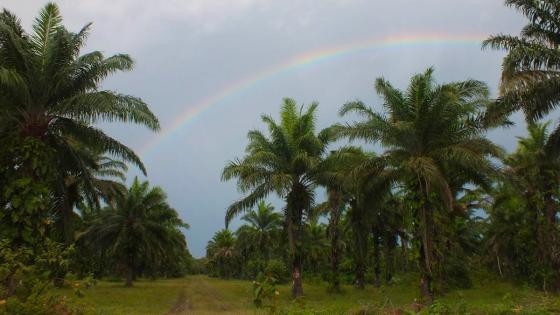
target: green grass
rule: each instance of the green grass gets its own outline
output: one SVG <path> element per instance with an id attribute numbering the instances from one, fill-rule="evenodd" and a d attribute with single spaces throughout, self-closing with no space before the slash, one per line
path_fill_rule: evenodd
<path id="1" fill-rule="evenodd" d="M 141 315 L 166 314 L 250 314 L 266 313 L 257 309 L 251 304 L 252 284 L 248 281 L 215 279 L 204 276 L 191 276 L 180 279 L 149 281 L 143 280 L 136 282 L 134 288 L 124 288 L 121 283 L 101 281 L 94 287 L 83 291 L 84 297 L 71 299 L 85 308 L 88 314 L 122 315 L 135 314 Z M 413 281 L 404 280 L 397 284 L 377 289 L 370 287 L 362 291 L 346 285 L 342 294 L 328 294 L 325 283 L 316 284 L 304 283 L 305 297 L 297 303 L 291 299 L 289 285 L 279 285 L 279 308 L 283 313 L 298 314 L 346 314 L 366 310 L 372 311 L 381 309 L 390 310 L 406 309 L 410 310 L 417 294 L 417 289 Z M 486 283 L 477 282 L 473 289 L 453 291 L 440 298 L 439 302 L 448 306 L 452 313 L 465 304 L 472 314 L 522 314 L 526 311 L 539 309 L 544 310 L 541 314 L 549 314 L 560 313 L 560 298 L 508 283 L 494 281 Z M 58 291 L 70 297 L 74 295 L 71 288 Z"/>

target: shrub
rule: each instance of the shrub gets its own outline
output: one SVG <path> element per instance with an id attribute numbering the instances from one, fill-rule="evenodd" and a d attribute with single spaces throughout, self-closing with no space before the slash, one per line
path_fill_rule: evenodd
<path id="1" fill-rule="evenodd" d="M 281 261 L 279 260 L 273 259 L 269 261 L 268 262 L 265 269 L 265 274 L 270 276 L 274 278 L 279 283 L 285 283 L 288 281 L 290 277 L 288 269 L 285 264 Z"/>
<path id="2" fill-rule="evenodd" d="M 258 308 L 270 308 L 271 313 L 275 313 L 278 307 L 278 303 L 279 291 L 276 289 L 275 284 L 278 281 L 270 275 L 268 275 L 261 281 L 253 281 L 253 301 L 254 305 Z"/>
<path id="3" fill-rule="evenodd" d="M 0 314 L 11 314 L 15 315 L 34 314 L 40 315 L 81 314 L 80 310 L 70 307 L 67 298 L 51 293 L 52 280 L 65 272 L 68 265 L 68 257 L 70 249 L 66 249 L 61 245 L 46 239 L 42 244 L 33 249 L 23 246 L 13 248 L 8 240 L 0 240 L 0 297 Z"/>

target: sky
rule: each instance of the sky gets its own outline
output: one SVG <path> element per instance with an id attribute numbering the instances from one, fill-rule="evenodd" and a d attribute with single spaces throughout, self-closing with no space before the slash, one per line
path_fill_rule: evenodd
<path id="1" fill-rule="evenodd" d="M 525 21 L 519 13 L 503 5 L 503 0 L 257 0 L 167 0 L 149 1 L 127 0 L 61 0 L 56 2 L 60 7 L 67 29 L 77 31 L 88 22 L 94 23 L 84 52 L 99 50 L 108 56 L 117 53 L 129 53 L 137 64 L 132 72 L 115 74 L 102 83 L 102 88 L 141 97 L 161 120 L 162 132 L 154 133 L 140 126 L 116 124 L 102 124 L 103 129 L 138 152 L 147 168 L 149 181 L 164 188 L 170 203 L 192 227 L 185 232 L 191 252 L 195 257 L 204 256 L 206 244 L 214 232 L 224 227 L 224 216 L 227 206 L 240 197 L 234 181 L 221 182 L 220 174 L 227 161 L 243 156 L 249 129 L 262 129 L 261 113 L 277 117 L 283 97 L 290 97 L 305 105 L 318 100 L 318 128 L 345 121 L 336 114 L 341 105 L 348 101 L 359 99 L 379 110 L 381 103 L 373 88 L 374 79 L 383 76 L 398 88 L 405 88 L 411 76 L 433 65 L 437 81 L 442 83 L 470 78 L 486 81 L 495 95 L 499 81 L 502 52 L 481 49 L 479 41 L 494 33 L 518 34 Z M 30 31 L 33 19 L 46 2 L 41 0 L 0 0 L 0 7 L 6 8 L 20 17 L 25 28 Z M 515 147 L 516 137 L 525 135 L 523 119 L 518 114 L 513 117 L 516 127 L 490 132 L 491 139 L 511 152 Z M 386 38 L 421 39 L 398 45 L 379 45 Z M 316 60 L 312 56 L 339 51 L 336 55 Z M 279 210 L 283 205 L 276 197 L 271 200 Z M 129 175 L 130 179 L 141 173 L 133 168 Z"/>

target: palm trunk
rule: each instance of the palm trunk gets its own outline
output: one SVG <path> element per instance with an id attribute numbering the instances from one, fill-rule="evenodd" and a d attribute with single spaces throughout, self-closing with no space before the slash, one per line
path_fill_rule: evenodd
<path id="1" fill-rule="evenodd" d="M 401 244 L 402 265 L 402 269 L 404 272 L 408 271 L 408 241 L 404 233 L 399 233 L 399 236 Z"/>
<path id="2" fill-rule="evenodd" d="M 555 238 L 554 231 L 555 233 L 554 228 L 556 224 L 557 206 L 556 202 L 554 199 L 553 195 L 549 193 L 548 192 L 545 196 L 546 214 L 547 218 L 547 223 L 549 230 L 550 231 L 547 231 L 549 235 L 548 239 L 552 240 Z"/>
<path id="3" fill-rule="evenodd" d="M 425 302 L 430 303 L 433 301 L 433 291 L 432 280 L 433 280 L 431 263 L 432 241 L 431 237 L 432 233 L 432 217 L 428 206 L 427 197 L 423 196 L 425 200 L 422 201 L 420 223 L 421 244 L 420 253 L 420 270 L 421 274 L 420 287 L 420 293 Z"/>
<path id="4" fill-rule="evenodd" d="M 336 189 L 331 189 L 329 198 L 331 201 L 331 212 L 329 226 L 329 234 L 331 242 L 331 289 L 334 291 L 340 291 L 339 264 L 339 254 L 340 256 L 339 241 L 340 236 L 339 229 L 340 203 L 340 199 Z"/>
<path id="5" fill-rule="evenodd" d="M 385 252 L 384 256 L 385 260 L 385 281 L 388 285 L 391 282 L 393 274 L 394 262 L 393 263 L 394 258 L 393 254 L 395 246 L 395 235 L 390 234 L 386 236 L 385 244 L 385 248 L 384 246 Z"/>
<path id="6" fill-rule="evenodd" d="M 542 218 L 547 215 L 543 212 L 548 212 L 548 207 L 551 205 L 553 200 L 548 201 L 547 193 L 545 191 L 544 198 L 545 208 L 544 210 L 539 207 L 535 199 L 539 191 L 534 185 L 528 185 L 525 195 L 529 211 L 532 215 L 533 233 L 536 237 L 536 256 L 541 268 L 546 269 L 547 267 L 551 267 L 550 262 L 550 254 L 549 250 L 551 249 L 548 237 L 548 229 L 547 218 Z M 546 291 L 546 278 L 543 278 L 543 290 Z M 546 186 L 544 190 L 546 191 Z"/>
<path id="7" fill-rule="evenodd" d="M 222 268 L 224 272 L 224 276 L 225 280 L 229 280 L 230 278 L 230 271 L 229 264 L 226 262 L 224 262 Z"/>
<path id="8" fill-rule="evenodd" d="M 289 220 L 288 223 L 287 229 L 289 241 L 290 251 L 292 262 L 292 296 L 296 298 L 303 295 L 302 278 L 302 258 L 300 253 L 299 242 L 299 225 L 301 224 L 294 223 L 293 220 Z"/>
<path id="9" fill-rule="evenodd" d="M 302 183 L 295 183 L 286 200 L 287 214 L 286 218 L 287 222 L 287 232 L 289 241 L 290 253 L 292 261 L 292 282 L 293 280 L 292 293 L 293 297 L 296 298 L 303 295 L 302 277 L 303 267 L 303 255 L 301 245 L 303 212 L 307 205 L 304 203 L 306 199 L 304 194 L 306 189 Z"/>
<path id="10" fill-rule="evenodd" d="M 500 259 L 498 254 L 496 251 L 495 255 L 497 260 L 497 264 L 499 272 L 501 278 L 503 278 L 503 273 L 502 271 Z"/>
<path id="11" fill-rule="evenodd" d="M 357 261 L 356 264 L 356 277 L 355 284 L 356 288 L 361 290 L 365 289 L 365 263 L 362 261 Z"/>
<path id="12" fill-rule="evenodd" d="M 133 268 L 129 267 L 127 267 L 126 275 L 125 286 L 126 287 L 132 287 L 133 285 L 134 273 Z"/>
<path id="13" fill-rule="evenodd" d="M 61 216 L 62 229 L 64 244 L 69 245 L 73 242 L 74 236 L 73 238 L 74 235 L 72 227 L 71 217 L 73 212 L 73 205 L 69 200 L 65 200 L 63 206 L 61 210 L 63 212 Z"/>
<path id="14" fill-rule="evenodd" d="M 131 287 L 133 286 L 133 282 L 135 278 L 134 267 L 134 260 L 129 254 L 129 256 L 126 263 L 125 287 Z"/>
<path id="15" fill-rule="evenodd" d="M 292 296 L 295 298 L 299 297 L 303 295 L 303 290 L 301 272 L 302 274 L 302 265 L 301 260 L 298 256 L 293 259 L 292 266 L 292 277 L 293 281 L 292 292 Z"/>
<path id="16" fill-rule="evenodd" d="M 65 245 L 69 247 L 74 241 L 74 228 L 72 220 L 74 213 L 74 206 L 77 202 L 75 197 L 79 195 L 77 188 L 75 184 L 68 184 L 62 183 L 65 191 L 61 193 L 61 197 L 62 201 L 60 209 L 60 225 L 62 241 L 63 241 Z M 62 287 L 64 283 L 67 270 L 63 269 L 57 271 L 54 278 L 53 283 L 55 287 Z"/>
<path id="17" fill-rule="evenodd" d="M 368 228 L 365 224 L 365 219 L 363 213 L 359 207 L 359 202 L 355 199 L 350 200 L 352 211 L 350 218 L 353 229 L 352 233 L 354 244 L 354 258 L 356 263 L 355 270 L 355 288 L 362 290 L 365 288 L 365 276 L 366 264 L 365 264 L 368 248 L 368 240 L 367 236 L 369 233 Z"/>
<path id="18" fill-rule="evenodd" d="M 380 277 L 381 272 L 380 261 L 381 260 L 380 253 L 380 234 L 378 229 L 377 228 L 373 228 L 372 233 L 373 237 L 374 261 L 374 286 L 376 287 L 380 287 L 381 282 Z"/>
<path id="19" fill-rule="evenodd" d="M 355 271 L 356 275 L 355 286 L 359 289 L 365 289 L 365 274 L 366 268 L 367 246 L 367 238 L 364 237 L 367 235 L 361 235 L 359 231 L 354 231 L 355 236 L 355 246 L 356 246 L 355 250 L 356 254 L 355 255 L 356 267 Z"/>
<path id="20" fill-rule="evenodd" d="M 560 254 L 558 250 L 557 221 L 556 219 L 557 211 L 557 205 L 553 195 L 551 187 L 547 187 L 544 197 L 546 215 L 545 222 L 546 226 L 545 230 L 546 246 L 546 251 L 547 259 L 553 272 L 553 277 L 551 287 L 555 291 L 560 289 Z"/>

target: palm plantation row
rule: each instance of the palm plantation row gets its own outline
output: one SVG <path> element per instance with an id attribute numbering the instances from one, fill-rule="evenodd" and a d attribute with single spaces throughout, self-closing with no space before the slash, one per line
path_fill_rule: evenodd
<path id="1" fill-rule="evenodd" d="M 558 239 L 558 158 L 560 127 L 549 132 L 549 123 L 538 122 L 556 108 L 560 94 L 559 14 L 560 2 L 508 0 L 507 4 L 520 10 L 530 21 L 519 37 L 503 35 L 494 36 L 484 42 L 483 46 L 506 50 L 499 99 L 490 99 L 487 84 L 474 80 L 437 84 L 431 68 L 412 77 L 406 90 L 395 89 L 384 77 L 376 80 L 375 89 L 382 101 L 382 112 L 357 100 L 341 106 L 340 115 L 350 120 L 321 130 L 316 129 L 316 104 L 298 106 L 293 99 L 284 99 L 278 121 L 267 115 L 261 117 L 268 131 L 249 131 L 245 157 L 228 162 L 222 173 L 222 180 L 236 179 L 238 188 L 245 195 L 226 209 L 226 226 L 235 217 L 256 207 L 259 202 L 274 194 L 283 200 L 281 231 L 273 242 L 271 227 L 260 226 L 252 217 L 273 215 L 262 211 L 263 204 L 243 218 L 251 224 L 241 227 L 235 234 L 221 230 L 208 245 L 208 258 L 214 274 L 254 277 L 255 269 L 278 275 L 278 259 L 289 267 L 293 284 L 292 295 L 297 297 L 303 294 L 302 275 L 320 267 L 334 292 L 340 290 L 340 265 L 343 260 L 349 264 L 357 287 L 363 287 L 365 273 L 371 263 L 376 285 L 380 282 L 381 255 L 389 280 L 393 268 L 396 246 L 402 247 L 399 259 L 403 269 L 413 260 L 411 269 L 419 274 L 420 293 L 426 303 L 453 286 L 469 286 L 469 270 L 487 267 L 501 276 L 527 281 L 546 291 L 560 289 L 560 253 Z M 520 138 L 517 150 L 511 155 L 487 138 L 488 131 L 509 126 L 508 115 L 517 110 L 523 110 L 529 126 L 529 137 Z M 272 264 L 258 246 L 247 256 L 247 250 L 257 237 L 261 242 L 266 234 L 268 241 L 266 248 L 278 248 Z M 327 197 L 324 203 L 316 202 L 317 188 L 324 188 Z M 309 249 L 322 246 L 323 263 Z M 313 237 L 318 225 L 325 232 L 319 240 Z M 317 217 L 328 216 L 328 225 L 317 224 Z M 246 235 L 249 228 L 254 230 L 250 239 Z M 375 146 L 382 148 L 377 153 L 370 150 Z M 366 145 L 356 146 L 356 141 Z"/>
<path id="2" fill-rule="evenodd" d="M 130 148 L 111 137 L 96 126 L 101 122 L 136 123 L 156 132 L 160 127 L 158 120 L 141 99 L 100 88 L 100 83 L 111 74 L 132 69 L 134 62 L 128 55 L 120 54 L 108 57 L 97 51 L 82 54 L 91 24 L 74 33 L 64 28 L 57 5 L 50 3 L 45 6 L 35 20 L 31 34 L 25 31 L 16 16 L 6 10 L 0 13 L 0 140 L 2 148 L 0 155 L 0 266 L 0 314 L 40 314 L 64 307 L 62 301 L 39 294 L 50 280 L 60 287 L 67 273 L 71 272 L 81 277 L 124 276 L 128 287 L 137 276 L 178 276 L 184 273 L 190 259 L 182 229 L 188 227 L 167 202 L 165 193 L 158 187 L 150 188 L 148 183 L 135 179 L 129 189 L 124 183 L 128 163 L 147 173 L 140 159 Z"/>
<path id="3" fill-rule="evenodd" d="M 544 119 L 559 104 L 559 1 L 509 0 L 505 1 L 530 18 L 520 37 L 501 35 L 486 40 L 484 46 L 506 50 L 499 99 L 491 99 L 486 84 L 475 80 L 438 84 L 431 68 L 412 77 L 406 90 L 396 89 L 384 77 L 376 80 L 375 89 L 382 99 L 383 111 L 358 101 L 342 105 L 340 113 L 346 121 L 319 131 L 316 127 L 317 104 L 298 106 L 294 100 L 284 99 L 278 120 L 262 115 L 267 131 L 249 131 L 246 155 L 225 165 L 222 180 L 236 180 L 243 197 L 226 209 L 226 224 L 241 214 L 245 224 L 234 233 L 223 229 L 208 243 L 208 273 L 224 277 L 254 278 L 263 273 L 293 280 L 293 296 L 303 295 L 303 282 L 309 274 L 323 275 L 335 293 L 343 282 L 353 282 L 360 288 L 372 281 L 378 286 L 384 273 L 387 283 L 399 272 L 413 272 L 419 275 L 420 293 L 426 302 L 454 287 L 469 285 L 470 269 L 487 268 L 503 278 L 522 280 L 548 292 L 560 289 L 560 257 L 557 215 L 560 126 L 550 130 Z M 91 24 L 74 33 L 64 27 L 57 5 L 47 4 L 35 20 L 31 32 L 24 31 L 18 18 L 6 9 L 0 15 L 0 208 L 0 314 L 68 314 L 74 312 L 64 299 L 50 295 L 49 285 L 65 286 L 74 278 L 120 277 L 129 287 L 137 277 L 180 277 L 193 268 L 182 230 L 188 227 L 169 203 L 163 190 L 136 179 L 127 188 L 124 178 L 130 164 L 147 173 L 142 161 L 129 147 L 108 135 L 97 126 L 101 122 L 135 123 L 157 132 L 161 125 L 142 99 L 100 88 L 109 75 L 133 69 L 133 60 L 123 53 L 108 57 L 99 52 L 82 53 Z M 529 136 L 520 139 L 516 152 L 509 154 L 487 138 L 487 131 L 509 125 L 508 115 L 522 109 L 529 123 Z M 279 213 L 264 201 L 274 193 L 284 201 Z M 319 190 L 325 190 L 326 200 L 319 203 Z"/>

